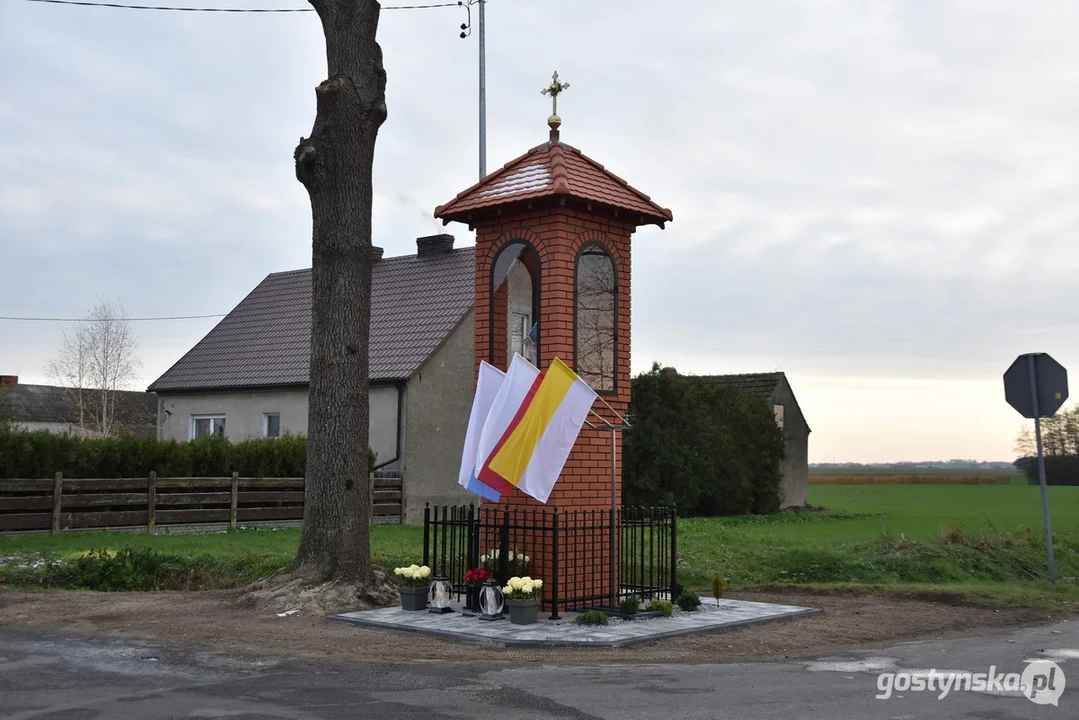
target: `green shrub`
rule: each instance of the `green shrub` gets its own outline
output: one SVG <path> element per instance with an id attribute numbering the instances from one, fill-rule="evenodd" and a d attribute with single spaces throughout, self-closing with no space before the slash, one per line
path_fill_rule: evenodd
<path id="1" fill-rule="evenodd" d="M 646 609 L 649 611 L 658 611 L 662 612 L 664 617 L 670 617 L 673 613 L 673 603 L 664 600 L 656 599 L 652 599 Z"/>
<path id="2" fill-rule="evenodd" d="M 639 611 L 641 602 L 637 596 L 631 595 L 620 602 L 619 607 L 620 612 L 627 615 L 634 615 Z"/>
<path id="3" fill-rule="evenodd" d="M 188 557 L 144 548 L 124 548 L 116 551 L 94 550 L 70 559 L 62 559 L 55 556 L 18 558 L 0 567 L 0 587 L 5 585 L 102 591 L 141 591 L 222 589 L 243 587 L 259 578 L 268 576 L 289 562 L 290 557 L 275 554 L 257 555 L 247 554 L 235 557 Z"/>
<path id="4" fill-rule="evenodd" d="M 208 436 L 188 442 L 162 441 L 147 436 L 129 436 L 114 438 L 85 438 L 41 432 L 22 432 L 0 423 L 0 478 L 49 478 L 62 471 L 65 478 L 103 478 L 146 477 L 152 470 L 160 477 L 226 477 L 235 472 L 244 477 L 304 477 L 307 444 L 304 436 L 285 435 L 279 438 L 250 440 L 234 443 L 221 436 Z M 375 454 L 368 450 L 368 470 L 373 470 Z"/>
<path id="5" fill-rule="evenodd" d="M 701 605 L 701 600 L 697 594 L 689 590 L 684 590 L 678 597 L 676 602 L 681 609 L 688 612 L 697 610 Z"/>
<path id="6" fill-rule="evenodd" d="M 778 428 L 772 408 L 761 399 L 701 378 L 668 374 L 657 363 L 652 370 L 633 379 L 630 411 L 634 428 L 624 439 L 623 474 L 626 505 L 676 504 L 680 516 L 762 514 L 778 512 L 781 499 L 781 464 L 785 446 L 783 431 Z"/>
<path id="7" fill-rule="evenodd" d="M 712 577 L 711 587 L 714 598 L 718 600 L 723 596 L 725 589 L 725 583 L 719 573 L 717 573 Z"/>
<path id="8" fill-rule="evenodd" d="M 603 613 L 597 610 L 593 610 L 582 614 L 576 618 L 575 623 L 579 625 L 607 626 L 609 623 L 608 617 Z"/>
<path id="9" fill-rule="evenodd" d="M 98 591 L 142 591 L 160 589 L 167 580 L 183 568 L 185 563 L 182 558 L 171 556 L 149 548 L 125 548 L 115 552 L 104 550 L 91 550 L 76 559 L 71 570 L 72 576 L 69 585 L 78 589 Z"/>

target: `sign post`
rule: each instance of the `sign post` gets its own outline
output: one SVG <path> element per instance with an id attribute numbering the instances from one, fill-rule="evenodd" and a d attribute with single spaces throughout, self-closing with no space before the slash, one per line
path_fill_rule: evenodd
<path id="1" fill-rule="evenodd" d="M 1037 455 L 1037 462 L 1042 504 L 1050 582 L 1056 584 L 1056 575 L 1044 458 L 1040 418 L 1053 416 L 1068 397 L 1067 371 L 1046 353 L 1033 353 L 1019 356 L 1004 375 L 1005 394 L 1007 402 L 1025 417 L 1034 419 Z"/>

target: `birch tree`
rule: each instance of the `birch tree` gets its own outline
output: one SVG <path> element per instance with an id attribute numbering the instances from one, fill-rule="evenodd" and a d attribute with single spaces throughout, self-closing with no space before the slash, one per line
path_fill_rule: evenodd
<path id="1" fill-rule="evenodd" d="M 90 336 L 88 324 L 79 321 L 71 327 L 62 329 L 62 342 L 58 357 L 49 363 L 48 374 L 55 382 L 67 389 L 68 401 L 77 412 L 79 434 L 86 434 L 87 410 L 90 392 L 89 352 Z"/>
<path id="2" fill-rule="evenodd" d="M 119 392 L 130 388 L 137 378 L 137 370 L 142 365 L 137 355 L 137 337 L 118 302 L 102 299 L 91 310 L 84 319 L 65 330 L 59 355 L 49 366 L 50 376 L 69 390 L 69 398 L 77 411 L 80 431 L 105 436 L 117 434 L 124 429 L 116 414 L 116 400 Z"/>

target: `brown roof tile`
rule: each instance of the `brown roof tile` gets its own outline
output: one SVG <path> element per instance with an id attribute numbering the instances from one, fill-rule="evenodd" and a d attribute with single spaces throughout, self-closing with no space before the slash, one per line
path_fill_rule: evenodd
<path id="1" fill-rule="evenodd" d="M 153 392 L 168 392 L 306 385 L 309 379 L 311 319 L 311 270 L 306 269 L 271 274 L 179 361 L 149 387 Z M 433 255 L 384 258 L 373 265 L 369 373 L 371 380 L 401 380 L 409 378 L 453 330 L 473 304 L 474 247 L 468 247 Z"/>
<path id="2" fill-rule="evenodd" d="M 744 393 L 760 397 L 766 400 L 771 398 L 777 386 L 784 376 L 782 372 L 738 374 L 701 376 L 685 376 L 691 379 L 719 384 L 732 388 Z"/>
<path id="3" fill-rule="evenodd" d="M 448 203 L 435 209 L 435 216 L 447 222 L 452 220 L 467 221 L 470 213 L 503 205 L 545 197 L 567 196 L 598 203 L 643 216 L 642 224 L 662 224 L 673 219 L 671 211 L 662 207 L 577 149 L 555 140 L 532 149 L 458 195 Z"/>
<path id="4" fill-rule="evenodd" d="M 65 387 L 21 384 L 2 388 L 0 392 L 0 421 L 79 423 L 79 405 L 75 398 L 75 390 Z M 156 429 L 157 405 L 157 396 L 152 393 L 132 391 L 114 391 L 111 397 L 113 404 L 113 416 L 118 424 L 132 430 Z M 84 407 L 90 413 L 97 404 L 97 391 L 90 390 L 85 393 Z"/>

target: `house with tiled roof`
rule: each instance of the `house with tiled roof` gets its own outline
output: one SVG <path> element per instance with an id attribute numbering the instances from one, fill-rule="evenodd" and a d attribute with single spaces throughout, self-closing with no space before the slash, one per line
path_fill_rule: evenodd
<path id="1" fill-rule="evenodd" d="M 67 387 L 19 383 L 18 375 L 0 375 L 0 422 L 10 423 L 20 430 L 28 432 L 44 431 L 59 434 L 92 437 L 101 436 L 98 409 L 102 407 L 101 391 L 90 389 L 79 390 Z M 108 393 L 104 406 L 108 408 L 110 435 L 152 435 L 155 430 L 157 410 L 157 398 L 153 393 L 115 390 Z"/>
<path id="2" fill-rule="evenodd" d="M 807 504 L 808 484 L 808 440 L 811 430 L 801 410 L 789 381 L 783 372 L 694 376 L 686 376 L 701 382 L 715 383 L 726 386 L 765 402 L 774 412 L 777 424 L 783 432 L 785 440 L 785 454 L 782 466 L 782 508 L 803 507 Z"/>
<path id="3" fill-rule="evenodd" d="M 471 247 L 454 249 L 454 236 L 442 234 L 418 239 L 416 255 L 383 258 L 381 249 L 374 249 L 369 360 L 370 438 L 378 473 L 408 473 L 405 502 L 409 522 L 422 517 L 423 502 L 466 502 L 472 499 L 452 482 L 443 482 L 446 467 L 457 468 L 472 397 L 472 319 L 474 251 Z M 216 432 L 234 440 L 307 433 L 312 291 L 310 268 L 270 274 L 197 344 L 149 387 L 160 397 L 159 438 L 184 441 Z"/>
<path id="4" fill-rule="evenodd" d="M 542 366 L 556 355 L 573 360 L 581 376 L 623 411 L 628 400 L 629 344 L 628 236 L 641 224 L 665 225 L 674 216 L 582 152 L 560 142 L 554 125 L 549 142 L 533 148 L 434 210 L 436 218 L 490 228 L 493 218 L 505 231 L 494 254 L 482 228 L 477 236 L 483 253 L 472 247 L 455 249 L 450 234 L 418 238 L 416 255 L 384 258 L 377 249 L 373 267 L 369 370 L 370 444 L 376 455 L 376 471 L 403 475 L 405 522 L 421 522 L 424 504 L 449 505 L 477 500 L 456 484 L 472 398 L 475 367 L 480 358 L 505 368 L 515 352 Z M 310 269 L 271 274 L 189 352 L 149 387 L 160 396 L 159 437 L 186 440 L 215 432 L 236 440 L 307 432 L 312 293 Z M 582 310 L 571 298 L 582 294 L 584 267 L 598 280 L 588 291 L 596 304 Z M 570 324 L 585 311 L 596 316 L 592 329 L 575 334 Z M 595 447 L 586 458 L 605 479 L 610 464 Z M 567 343 L 587 342 L 596 362 L 588 370 L 578 362 L 587 352 Z M 568 261 L 553 261 L 549 255 L 563 244 Z M 610 343 L 593 335 L 611 332 Z M 584 478 L 584 466 L 573 471 Z"/>

